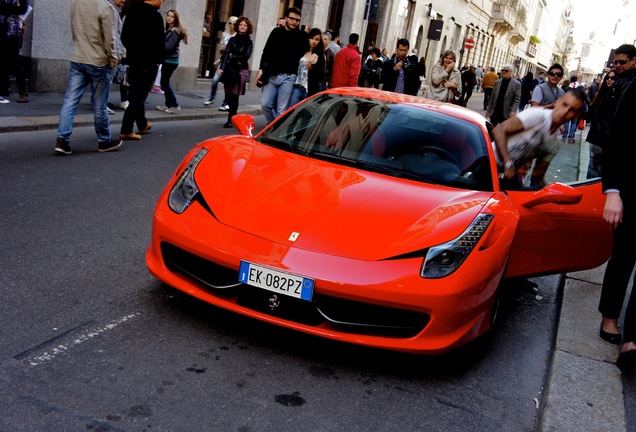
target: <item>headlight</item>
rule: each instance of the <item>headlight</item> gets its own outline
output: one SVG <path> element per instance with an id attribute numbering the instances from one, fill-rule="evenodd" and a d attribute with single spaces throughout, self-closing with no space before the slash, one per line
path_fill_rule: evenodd
<path id="1" fill-rule="evenodd" d="M 184 212 L 199 192 L 198 188 L 194 179 L 194 173 L 199 163 L 207 153 L 206 149 L 202 148 L 190 161 L 182 173 L 170 192 L 168 200 L 169 205 L 172 210 L 179 214 Z"/>
<path id="2" fill-rule="evenodd" d="M 462 235 L 455 239 L 447 243 L 430 248 L 426 256 L 422 267 L 421 274 L 422 278 L 439 278 L 447 276 L 457 269 L 474 248 L 481 238 L 489 225 L 494 216 L 490 214 L 480 214 Z"/>

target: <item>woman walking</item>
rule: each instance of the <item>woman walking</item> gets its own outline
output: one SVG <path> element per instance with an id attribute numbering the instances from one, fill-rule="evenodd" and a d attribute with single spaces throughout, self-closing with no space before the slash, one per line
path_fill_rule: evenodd
<path id="1" fill-rule="evenodd" d="M 165 33 L 165 58 L 162 64 L 161 71 L 161 89 L 163 90 L 165 98 L 165 106 L 158 106 L 157 109 L 173 115 L 180 107 L 177 102 L 175 95 L 170 85 L 169 80 L 179 64 L 179 47 L 181 40 L 188 44 L 188 36 L 186 31 L 180 24 L 179 14 L 174 10 L 169 10 L 166 16 Z"/>
<path id="2" fill-rule="evenodd" d="M 445 50 L 440 57 L 440 61 L 433 66 L 430 74 L 427 98 L 444 102 L 453 101 L 460 96 L 462 92 L 460 72 L 456 69 L 456 56 L 453 50 Z"/>
<path id="3" fill-rule="evenodd" d="M 293 106 L 308 97 L 319 92 L 321 83 L 325 82 L 325 64 L 326 64 L 321 36 L 322 32 L 317 28 L 312 28 L 309 32 L 308 37 L 307 52 L 299 60 L 299 64 L 296 81 L 293 88 L 289 106 Z"/>
<path id="4" fill-rule="evenodd" d="M 253 48 L 253 43 L 249 36 L 253 31 L 253 25 L 249 19 L 245 17 L 239 17 L 236 22 L 237 34 L 229 39 L 219 67 L 219 74 L 224 85 L 225 93 L 225 98 L 229 107 L 228 110 L 228 119 L 223 128 L 232 128 L 231 118 L 237 113 L 239 100 L 239 96 L 245 94 L 247 80 L 249 73 L 248 61 L 251 56 Z"/>

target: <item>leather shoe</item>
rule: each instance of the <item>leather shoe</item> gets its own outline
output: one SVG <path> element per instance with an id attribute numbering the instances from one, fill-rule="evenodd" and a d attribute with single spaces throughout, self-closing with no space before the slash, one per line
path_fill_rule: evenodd
<path id="1" fill-rule="evenodd" d="M 223 126 L 223 128 L 233 128 L 233 127 L 232 123 L 228 121 L 229 122 L 226 122 Z"/>
<path id="2" fill-rule="evenodd" d="M 142 136 L 133 132 L 134 133 L 126 134 L 120 134 L 120 139 L 123 140 L 141 140 L 142 138 Z"/>
<path id="3" fill-rule="evenodd" d="M 141 135 L 146 134 L 152 129 L 153 125 L 154 124 L 150 121 L 147 121 L 147 124 L 145 128 L 141 129 L 139 129 L 136 133 Z"/>
<path id="4" fill-rule="evenodd" d="M 605 341 L 609 343 L 617 345 L 621 344 L 622 340 L 621 334 L 611 333 L 604 331 L 601 323 L 600 331 L 599 332 L 599 336 Z"/>
<path id="5" fill-rule="evenodd" d="M 621 352 L 618 357 L 616 363 L 617 367 L 623 371 L 630 370 L 636 368 L 636 350 L 628 350 L 630 351 Z"/>

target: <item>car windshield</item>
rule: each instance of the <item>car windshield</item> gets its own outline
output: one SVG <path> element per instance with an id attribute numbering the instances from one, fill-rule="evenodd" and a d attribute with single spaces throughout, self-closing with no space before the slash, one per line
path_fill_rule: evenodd
<path id="1" fill-rule="evenodd" d="M 400 178 L 466 189 L 492 191 L 492 178 L 485 138 L 480 128 L 475 124 L 417 106 L 352 96 L 325 94 L 307 101 L 279 119 L 257 138 L 262 143 L 307 156 Z"/>

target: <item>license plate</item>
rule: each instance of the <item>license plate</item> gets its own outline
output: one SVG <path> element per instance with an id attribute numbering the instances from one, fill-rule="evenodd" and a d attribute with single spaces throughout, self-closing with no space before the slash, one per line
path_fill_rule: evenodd
<path id="1" fill-rule="evenodd" d="M 304 300 L 310 301 L 312 297 L 314 286 L 314 280 L 312 279 L 284 272 L 245 261 L 241 261 L 239 272 L 239 281 L 246 284 Z"/>

